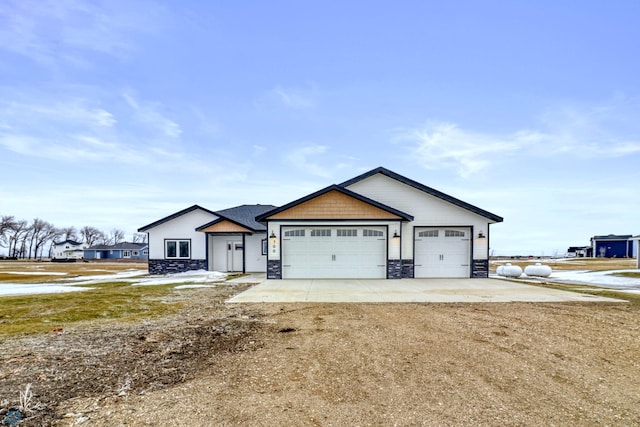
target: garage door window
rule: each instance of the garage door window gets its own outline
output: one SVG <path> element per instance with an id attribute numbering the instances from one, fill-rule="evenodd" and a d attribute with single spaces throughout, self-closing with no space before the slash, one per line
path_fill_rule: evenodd
<path id="1" fill-rule="evenodd" d="M 366 237 L 381 237 L 383 236 L 383 232 L 379 230 L 365 229 L 363 231 L 363 236 Z"/>
<path id="2" fill-rule="evenodd" d="M 465 237 L 465 232 L 456 230 L 445 230 L 445 237 Z"/>
<path id="3" fill-rule="evenodd" d="M 294 230 L 289 230 L 284 232 L 285 237 L 304 237 L 305 235 L 305 230 L 303 229 L 298 229 Z"/>
<path id="4" fill-rule="evenodd" d="M 311 231 L 311 236 L 314 237 L 330 237 L 331 235 L 331 229 L 314 229 L 312 230 Z"/>
<path id="5" fill-rule="evenodd" d="M 337 236 L 340 237 L 357 237 L 357 230 L 355 229 L 337 229 Z"/>
<path id="6" fill-rule="evenodd" d="M 425 230 L 427 231 L 422 231 L 418 233 L 418 236 L 421 237 L 438 237 L 439 235 L 439 230 Z M 446 231 L 450 231 L 452 230 L 448 230 Z"/>

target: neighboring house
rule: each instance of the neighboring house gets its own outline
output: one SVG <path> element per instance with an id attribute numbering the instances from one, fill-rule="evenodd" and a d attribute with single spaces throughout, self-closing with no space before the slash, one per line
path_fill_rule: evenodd
<path id="1" fill-rule="evenodd" d="M 591 241 L 592 253 L 594 257 L 609 258 L 617 257 L 618 258 L 633 257 L 634 244 L 633 244 L 632 235 L 618 235 L 608 234 L 610 235 L 598 236 L 594 236 L 590 239 Z"/>
<path id="2" fill-rule="evenodd" d="M 149 273 L 160 274 L 201 269 L 205 270 L 231 272 L 254 272 L 265 271 L 266 263 L 266 226 L 255 221 L 255 217 L 276 207 L 271 205 L 243 205 L 215 212 L 195 205 L 154 222 L 137 230 L 148 233 L 149 249 Z"/>
<path id="3" fill-rule="evenodd" d="M 199 269 L 223 271 L 266 271 L 269 279 L 306 278 L 366 278 L 395 279 L 419 277 L 488 277 L 489 225 L 503 221 L 501 217 L 383 168 L 377 168 L 338 185 L 332 185 L 281 207 L 258 205 L 247 205 L 216 212 L 195 205 L 139 229 L 148 233 L 150 247 L 149 270 L 152 274 Z"/>
<path id="4" fill-rule="evenodd" d="M 572 257 L 592 257 L 592 247 L 590 246 L 583 246 L 579 247 L 569 247 L 567 251 L 567 256 Z"/>
<path id="5" fill-rule="evenodd" d="M 68 239 L 62 242 L 55 242 L 52 244 L 51 253 L 52 253 L 51 257 L 54 259 L 83 259 L 83 250 L 88 247 L 88 245 Z"/>
<path id="6" fill-rule="evenodd" d="M 84 250 L 84 259 L 148 259 L 148 244 L 144 243 L 134 243 L 124 242 L 113 245 L 94 245 Z"/>

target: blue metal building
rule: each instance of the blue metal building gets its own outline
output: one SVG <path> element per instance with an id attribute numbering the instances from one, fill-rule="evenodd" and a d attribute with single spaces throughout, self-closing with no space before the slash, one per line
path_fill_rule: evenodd
<path id="1" fill-rule="evenodd" d="M 632 235 L 617 235 L 609 234 L 611 235 L 597 236 L 593 236 L 591 239 L 592 252 L 594 257 L 607 258 L 629 258 L 634 256 L 634 244 L 632 239 Z"/>

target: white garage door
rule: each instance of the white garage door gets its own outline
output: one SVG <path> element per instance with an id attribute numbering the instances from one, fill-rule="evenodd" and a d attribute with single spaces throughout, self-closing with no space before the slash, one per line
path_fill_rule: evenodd
<path id="1" fill-rule="evenodd" d="M 470 228 L 456 228 L 448 227 L 446 228 L 415 228 L 414 275 L 417 278 L 470 278 Z"/>
<path id="2" fill-rule="evenodd" d="M 341 227 L 284 227 L 282 231 L 282 268 L 283 278 L 386 278 L 386 227 L 355 227 L 343 226 Z"/>

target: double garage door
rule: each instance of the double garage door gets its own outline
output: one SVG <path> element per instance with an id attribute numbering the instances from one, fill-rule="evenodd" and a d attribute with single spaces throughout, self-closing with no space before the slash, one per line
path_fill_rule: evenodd
<path id="1" fill-rule="evenodd" d="M 387 246 L 386 227 L 339 226 L 335 227 L 282 227 L 282 268 L 283 278 L 386 278 Z"/>
<path id="2" fill-rule="evenodd" d="M 414 274 L 416 278 L 470 278 L 470 229 L 453 227 L 441 228 L 415 228 L 414 233 L 415 244 L 414 249 Z"/>

